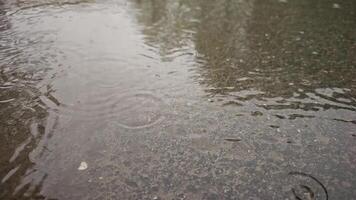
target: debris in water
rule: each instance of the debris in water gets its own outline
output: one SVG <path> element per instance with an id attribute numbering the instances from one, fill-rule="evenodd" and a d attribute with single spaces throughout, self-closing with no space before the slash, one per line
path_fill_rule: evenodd
<path id="1" fill-rule="evenodd" d="M 279 128 L 279 126 L 275 125 L 270 125 L 271 128 Z"/>
<path id="2" fill-rule="evenodd" d="M 208 100 L 209 102 L 213 102 L 215 101 L 209 98 Z"/>
<path id="3" fill-rule="evenodd" d="M 285 119 L 286 117 L 285 116 L 276 114 L 275 116 L 280 119 Z"/>
<path id="4" fill-rule="evenodd" d="M 80 167 L 79 165 L 78 170 L 82 171 L 87 169 L 88 168 L 88 164 L 84 161 L 83 160 L 80 164 Z"/>
<path id="5" fill-rule="evenodd" d="M 251 115 L 254 116 L 261 116 L 264 114 L 262 112 L 258 111 L 255 111 L 251 112 Z"/>
<path id="6" fill-rule="evenodd" d="M 231 142 L 238 142 L 242 140 L 238 138 L 227 138 L 223 140 L 225 140 Z"/>

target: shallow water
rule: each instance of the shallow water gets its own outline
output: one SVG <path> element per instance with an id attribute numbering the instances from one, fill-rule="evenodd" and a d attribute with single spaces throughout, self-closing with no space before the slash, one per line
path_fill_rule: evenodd
<path id="1" fill-rule="evenodd" d="M 353 199 L 356 194 L 356 3 L 351 0 L 340 1 L 318 0 L 249 0 L 243 1 L 219 0 L 149 0 L 57 1 L 53 0 L 9 1 L 0 1 L 0 199 L 50 199 L 67 200 L 90 199 L 333 199 Z M 84 161 L 88 167 L 82 167 Z"/>

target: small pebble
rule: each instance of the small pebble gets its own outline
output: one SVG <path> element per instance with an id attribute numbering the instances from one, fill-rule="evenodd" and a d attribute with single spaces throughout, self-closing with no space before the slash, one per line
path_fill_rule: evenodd
<path id="1" fill-rule="evenodd" d="M 87 169 L 88 168 L 88 164 L 84 161 L 83 160 L 80 164 L 80 167 L 79 165 L 78 170 L 82 171 Z"/>
<path id="2" fill-rule="evenodd" d="M 333 6 L 333 8 L 338 9 L 340 8 L 340 5 L 336 3 L 334 3 Z"/>

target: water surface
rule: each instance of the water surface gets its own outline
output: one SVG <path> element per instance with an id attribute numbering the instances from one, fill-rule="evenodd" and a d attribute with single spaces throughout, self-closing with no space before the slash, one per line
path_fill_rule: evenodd
<path id="1" fill-rule="evenodd" d="M 243 1 L 221 0 L 128 0 L 8 1 L 0 1 L 0 199 L 50 199 L 67 200 L 92 199 L 353 199 L 356 195 L 356 4 L 353 0 L 340 1 L 318 0 L 249 0 Z M 82 162 L 88 163 L 86 170 L 78 170 Z"/>

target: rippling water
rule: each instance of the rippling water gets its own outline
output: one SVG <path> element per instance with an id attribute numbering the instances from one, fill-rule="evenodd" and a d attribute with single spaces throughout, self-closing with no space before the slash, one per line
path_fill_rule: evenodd
<path id="1" fill-rule="evenodd" d="M 356 4 L 353 0 L 340 1 L 302 0 L 248 0 L 244 1 L 216 0 L 96 0 L 47 0 L 13 1 L 5 0 L 0 3 L 0 199 L 242 199 L 353 199 L 356 195 Z M 88 163 L 86 170 L 78 170 L 82 162 Z"/>

